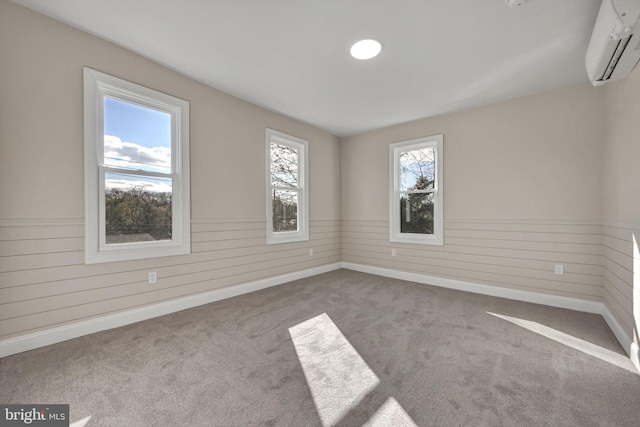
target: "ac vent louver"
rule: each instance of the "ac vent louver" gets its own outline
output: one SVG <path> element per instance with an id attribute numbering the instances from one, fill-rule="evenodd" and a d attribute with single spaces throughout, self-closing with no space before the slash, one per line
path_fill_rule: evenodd
<path id="1" fill-rule="evenodd" d="M 624 79 L 630 74 L 640 60 L 640 0 L 603 0 L 602 1 L 585 58 L 586 69 L 590 80 L 594 86 L 598 86 L 610 82 Z"/>

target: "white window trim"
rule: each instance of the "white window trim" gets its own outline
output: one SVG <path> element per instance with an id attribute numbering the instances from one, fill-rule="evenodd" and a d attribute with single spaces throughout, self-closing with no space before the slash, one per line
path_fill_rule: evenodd
<path id="1" fill-rule="evenodd" d="M 309 213 L 308 174 L 309 155 L 308 154 L 308 141 L 268 128 L 266 128 L 266 197 L 267 223 L 266 244 L 274 244 L 305 241 L 309 241 Z M 298 231 L 282 232 L 273 232 L 272 191 L 274 187 L 271 184 L 271 143 L 273 142 L 291 147 L 297 150 L 299 154 L 298 185 L 299 200 L 298 209 Z"/>
<path id="2" fill-rule="evenodd" d="M 393 242 L 434 245 L 443 245 L 443 134 L 394 143 L 389 145 L 389 216 L 390 220 L 389 229 L 389 241 Z M 400 211 L 399 184 L 400 178 L 399 157 L 401 152 L 409 150 L 429 147 L 436 147 L 436 158 L 435 173 L 436 181 L 434 187 L 434 234 L 427 235 L 400 232 Z"/>
<path id="3" fill-rule="evenodd" d="M 188 254 L 190 250 L 190 185 L 189 162 L 189 102 L 85 67 L 84 72 L 84 141 L 85 207 L 85 264 L 98 263 Z M 112 244 L 106 245 L 105 240 L 104 195 L 105 186 L 103 167 L 100 163 L 101 154 L 104 150 L 104 106 L 103 99 L 106 95 L 129 102 L 167 112 L 172 116 L 172 175 L 173 181 L 172 204 L 172 239 L 154 242 L 141 242 Z"/>

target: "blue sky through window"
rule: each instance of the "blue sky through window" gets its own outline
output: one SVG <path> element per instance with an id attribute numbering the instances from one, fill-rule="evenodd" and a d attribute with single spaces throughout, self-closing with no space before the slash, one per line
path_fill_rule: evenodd
<path id="1" fill-rule="evenodd" d="M 148 148 L 159 147 L 171 147 L 171 116 L 166 113 L 107 97 L 105 97 L 104 104 L 104 112 L 105 116 L 104 125 L 104 129 L 105 135 L 111 135 L 119 137 L 121 140 L 134 143 Z"/>
<path id="2" fill-rule="evenodd" d="M 108 97 L 104 97 L 104 165 L 136 171 L 171 173 L 171 114 Z M 127 189 L 133 186 L 141 186 L 149 191 L 171 192 L 170 186 L 158 185 L 157 180 L 133 175 L 120 175 L 120 179 L 116 179 L 110 174 L 106 178 L 106 188 L 114 188 Z"/>

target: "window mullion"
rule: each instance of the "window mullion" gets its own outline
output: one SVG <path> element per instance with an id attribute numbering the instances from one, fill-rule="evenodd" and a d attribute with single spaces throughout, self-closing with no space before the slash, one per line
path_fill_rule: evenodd
<path id="1" fill-rule="evenodd" d="M 300 189 L 297 187 L 283 187 L 271 186 L 271 189 L 274 190 L 293 191 L 300 192 Z"/>
<path id="2" fill-rule="evenodd" d="M 175 179 L 178 175 L 175 173 L 167 173 L 137 170 L 117 168 L 110 166 L 105 166 L 103 165 L 99 168 L 105 172 L 103 173 L 113 173 L 130 175 L 143 176 L 163 178 L 170 178 Z"/>
<path id="3" fill-rule="evenodd" d="M 404 193 L 405 194 L 423 194 L 436 193 L 436 190 L 434 189 L 430 189 L 426 190 L 398 190 L 397 192 L 400 194 Z"/>

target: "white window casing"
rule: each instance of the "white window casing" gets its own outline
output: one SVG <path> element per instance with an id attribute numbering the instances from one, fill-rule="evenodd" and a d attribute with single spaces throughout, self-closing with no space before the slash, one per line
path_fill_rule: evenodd
<path id="1" fill-rule="evenodd" d="M 389 144 L 389 241 L 394 242 L 418 244 L 443 245 L 443 135 L 442 134 Z M 435 151 L 433 162 L 433 183 L 425 189 L 403 188 L 401 157 L 403 153 L 416 153 L 422 150 Z M 411 215 L 409 201 L 410 194 L 418 196 L 423 194 L 433 199 L 433 233 L 401 231 L 401 222 L 407 223 L 411 221 Z M 406 217 L 401 217 L 401 200 L 404 196 L 406 211 Z"/>
<path id="2" fill-rule="evenodd" d="M 189 102 L 85 67 L 84 72 L 84 133 L 85 197 L 85 263 L 96 263 L 190 254 L 190 186 L 189 163 Z M 105 178 L 107 174 L 124 175 L 152 180 L 171 180 L 171 224 L 170 237 L 163 240 L 145 241 L 138 241 L 127 243 L 107 243 L 105 204 Z M 171 162 L 170 171 L 138 170 L 105 163 L 104 146 L 105 142 L 104 107 L 105 97 L 170 115 L 171 127 Z"/>
<path id="3" fill-rule="evenodd" d="M 271 129 L 267 128 L 265 149 L 266 155 L 266 214 L 267 218 L 266 237 L 267 244 L 273 244 L 304 241 L 309 240 L 309 190 L 308 168 L 309 160 L 309 145 L 308 141 Z M 297 201 L 296 230 L 274 231 L 274 192 L 288 192 L 294 194 Z M 296 179 L 287 185 L 273 184 L 272 171 L 273 162 L 272 155 L 272 144 L 287 148 L 296 153 Z"/>

